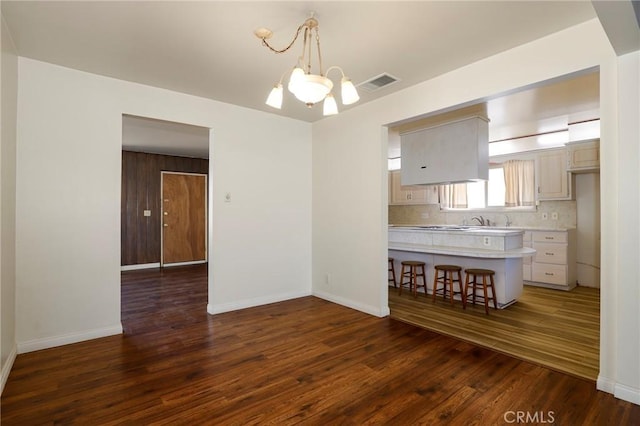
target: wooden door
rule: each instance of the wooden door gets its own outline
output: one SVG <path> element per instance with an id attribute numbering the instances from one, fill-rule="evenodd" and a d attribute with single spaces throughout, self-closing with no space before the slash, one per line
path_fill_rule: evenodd
<path id="1" fill-rule="evenodd" d="M 162 200 L 163 204 L 162 245 L 162 265 L 178 263 L 189 263 L 206 261 L 206 243 L 207 233 L 206 196 L 207 186 L 206 175 L 165 172 L 162 172 Z"/>

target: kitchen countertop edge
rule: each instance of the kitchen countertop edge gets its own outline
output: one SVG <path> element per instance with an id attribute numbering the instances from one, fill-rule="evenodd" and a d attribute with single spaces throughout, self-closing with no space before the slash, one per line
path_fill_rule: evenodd
<path id="1" fill-rule="evenodd" d="M 392 250 L 416 252 L 469 257 L 484 258 L 521 258 L 535 255 L 536 250 L 526 247 L 508 250 L 493 250 L 474 248 L 475 249 L 444 246 L 433 246 L 417 244 L 390 242 L 387 249 Z"/>

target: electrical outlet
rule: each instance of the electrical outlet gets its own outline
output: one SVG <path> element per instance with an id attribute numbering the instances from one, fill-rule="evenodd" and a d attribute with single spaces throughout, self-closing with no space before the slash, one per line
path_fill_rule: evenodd
<path id="1" fill-rule="evenodd" d="M 547 212 L 543 212 L 541 216 L 542 220 L 547 220 L 548 218 L 548 214 Z"/>
<path id="2" fill-rule="evenodd" d="M 489 246 L 491 244 L 490 237 L 486 236 L 484 236 L 483 239 L 483 243 L 485 246 Z"/>
<path id="3" fill-rule="evenodd" d="M 558 220 L 558 213 L 556 212 L 552 212 L 551 215 L 551 219 L 554 220 Z"/>

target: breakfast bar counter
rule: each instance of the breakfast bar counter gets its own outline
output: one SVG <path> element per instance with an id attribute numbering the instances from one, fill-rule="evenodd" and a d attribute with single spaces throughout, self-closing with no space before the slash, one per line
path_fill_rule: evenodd
<path id="1" fill-rule="evenodd" d="M 463 268 L 481 268 L 495 270 L 495 283 L 498 308 L 504 308 L 514 303 L 521 296 L 523 287 L 522 273 L 523 257 L 535 255 L 535 250 L 523 246 L 523 230 L 513 229 L 498 229 L 486 227 L 431 226 L 417 226 L 389 227 L 389 254 L 398 264 L 395 269 L 400 272 L 400 262 L 404 260 L 416 260 L 426 262 L 427 288 L 431 293 L 435 264 L 448 264 L 457 265 Z"/>

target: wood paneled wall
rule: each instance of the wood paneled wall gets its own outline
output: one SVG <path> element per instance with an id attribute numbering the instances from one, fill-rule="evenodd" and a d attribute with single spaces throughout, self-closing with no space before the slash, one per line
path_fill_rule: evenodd
<path id="1" fill-rule="evenodd" d="M 121 265 L 130 265 L 154 263 L 160 262 L 161 238 L 161 171 L 186 172 L 208 174 L 208 160 L 204 159 L 172 156 L 126 151 L 122 151 L 121 230 Z M 144 210 L 151 210 L 151 216 L 147 217 L 143 216 Z"/>

